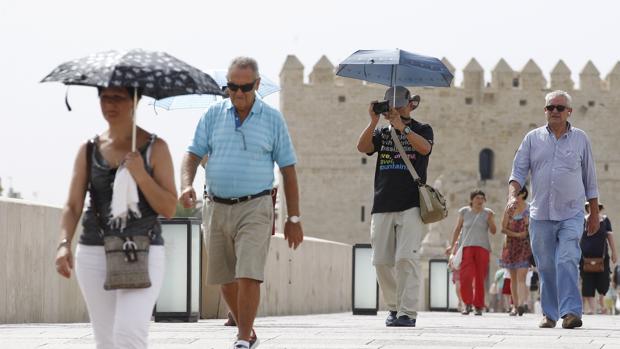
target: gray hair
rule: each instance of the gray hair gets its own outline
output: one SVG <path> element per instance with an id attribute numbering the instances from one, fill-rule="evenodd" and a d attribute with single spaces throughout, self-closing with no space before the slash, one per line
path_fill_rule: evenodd
<path id="1" fill-rule="evenodd" d="M 235 68 L 244 69 L 248 68 L 253 71 L 256 79 L 260 78 L 257 61 L 251 57 L 241 56 L 233 59 L 230 64 L 228 70 L 227 75 L 227 79 L 231 78 L 230 77 L 230 72 Z"/>
<path id="2" fill-rule="evenodd" d="M 571 106 L 572 101 L 572 97 L 565 91 L 561 90 L 556 90 L 549 93 L 545 96 L 545 101 L 546 105 L 549 105 L 550 101 L 555 98 L 558 97 L 564 97 L 566 100 L 567 104 L 566 106 L 570 108 Z"/>

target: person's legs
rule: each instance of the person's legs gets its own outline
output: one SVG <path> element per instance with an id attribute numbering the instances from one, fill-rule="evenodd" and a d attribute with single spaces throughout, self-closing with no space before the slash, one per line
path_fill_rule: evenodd
<path id="1" fill-rule="evenodd" d="M 389 311 L 397 311 L 397 301 L 396 292 L 397 286 L 394 271 L 396 247 L 395 224 L 394 219 L 395 213 L 377 213 L 372 215 L 371 222 L 372 263 L 375 267 L 378 282 L 382 292 L 384 301 Z"/>
<path id="2" fill-rule="evenodd" d="M 237 326 L 239 330 L 238 338 L 249 341 L 251 337 L 254 320 L 258 309 L 260 298 L 260 281 L 246 278 L 239 278 L 237 282 L 238 284 L 237 311 L 238 316 L 237 319 Z"/>
<path id="3" fill-rule="evenodd" d="M 563 317 L 568 314 L 581 317 L 583 308 L 578 286 L 579 274 L 579 264 L 581 253 L 579 244 L 583 229 L 583 223 L 584 219 L 582 214 L 559 223 L 557 232 L 558 236 L 558 247 L 556 251 L 556 275 L 559 304 L 559 315 Z"/>
<path id="4" fill-rule="evenodd" d="M 540 280 L 540 300 L 543 313 L 549 320 L 556 321 L 559 319 L 558 301 L 558 290 L 556 272 L 556 263 L 557 235 L 555 231 L 555 222 L 549 221 L 530 219 L 530 233 L 531 245 Z"/>
<path id="5" fill-rule="evenodd" d="M 106 276 L 106 264 L 104 246 L 90 246 L 78 244 L 75 257 L 75 270 L 76 278 L 87 306 L 90 321 L 92 325 L 97 349 L 113 349 L 117 348 L 114 341 L 114 323 L 116 304 L 116 296 L 117 292 L 113 290 L 110 291 L 104 290 L 103 286 Z"/>
<path id="6" fill-rule="evenodd" d="M 522 306 L 527 305 L 528 293 L 528 289 L 526 283 L 526 278 L 528 270 L 527 268 L 520 268 L 516 270 L 516 284 L 519 285 L 514 287 L 517 289 L 518 298 L 518 302 L 515 301 L 516 304 Z"/>
<path id="7" fill-rule="evenodd" d="M 594 300 L 595 292 L 595 280 L 594 273 L 589 273 L 583 272 L 581 275 L 581 289 L 582 303 L 584 306 L 583 313 L 589 315 L 594 314 L 596 309 Z"/>
<path id="8" fill-rule="evenodd" d="M 599 294 L 598 298 L 599 308 L 600 309 L 599 313 L 603 314 L 607 314 L 607 309 L 605 305 L 605 295 L 603 294 Z"/>
<path id="9" fill-rule="evenodd" d="M 238 302 L 237 300 L 239 291 L 238 290 L 238 284 L 236 280 L 235 281 L 228 283 L 220 285 L 221 293 L 227 305 L 229 310 L 233 317 L 238 324 L 238 310 L 237 306 Z"/>
<path id="10" fill-rule="evenodd" d="M 517 280 L 517 269 L 508 269 L 510 274 L 511 286 L 511 291 L 512 301 L 513 303 L 511 307 L 511 311 L 512 313 L 516 313 L 516 309 L 518 305 L 520 305 L 519 301 L 520 301 L 518 290 L 519 286 Z"/>
<path id="11" fill-rule="evenodd" d="M 474 289 L 474 305 L 477 310 L 485 308 L 485 296 L 486 290 L 484 286 L 485 280 L 488 272 L 489 258 L 489 251 L 484 248 L 477 246 L 473 247 L 474 251 L 475 261 L 474 266 L 475 266 Z"/>
<path id="12" fill-rule="evenodd" d="M 595 313 L 596 307 L 594 297 L 583 297 L 584 304 L 586 304 L 588 309 L 583 311 L 585 312 L 583 313 L 590 315 Z"/>
<path id="13" fill-rule="evenodd" d="M 273 204 L 270 196 L 264 196 L 238 204 L 232 205 L 233 228 L 235 255 L 237 262 L 235 268 L 235 277 L 237 281 L 237 297 L 235 318 L 239 332 L 238 339 L 250 341 L 252 334 L 252 329 L 260 301 L 260 284 L 264 279 L 264 269 L 268 254 L 272 230 L 273 214 Z"/>
<path id="14" fill-rule="evenodd" d="M 203 211 L 203 217 L 204 241 L 207 252 L 207 284 L 212 285 L 220 285 L 221 294 L 235 322 L 236 322 L 238 317 L 237 306 L 237 296 L 238 292 L 237 283 L 235 279 L 235 269 L 237 261 L 235 254 L 234 242 L 231 224 L 232 220 L 230 216 L 232 207 L 229 205 L 220 204 L 206 199 Z"/>
<path id="15" fill-rule="evenodd" d="M 473 306 L 474 301 L 473 286 L 473 282 L 475 275 L 476 269 L 474 257 L 475 251 L 474 247 L 464 247 L 462 254 L 462 260 L 459 268 L 460 274 L 460 290 L 464 305 L 469 307 Z"/>
<path id="16" fill-rule="evenodd" d="M 454 285 L 455 289 L 455 291 L 458 301 L 457 310 L 460 311 L 462 310 L 462 300 L 460 292 L 460 278 L 458 269 L 452 269 L 451 271 L 452 277 L 452 281 Z"/>
<path id="17" fill-rule="evenodd" d="M 463 302 L 460 291 L 460 281 L 455 281 L 455 290 L 457 297 L 458 301 L 458 305 L 457 306 L 459 311 L 462 310 L 463 304 Z M 458 273 L 458 270 L 455 272 Z"/>
<path id="18" fill-rule="evenodd" d="M 410 319 L 416 319 L 419 306 L 420 272 L 420 265 L 419 261 L 421 244 L 422 238 L 425 232 L 425 226 L 420 217 L 420 209 L 416 207 L 405 211 L 397 215 L 396 235 L 396 263 L 395 267 L 396 279 L 396 293 L 398 308 L 398 312 L 397 316 L 407 315 Z"/>
<path id="19" fill-rule="evenodd" d="M 146 349 L 148 346 L 148 332 L 153 309 L 163 283 L 165 266 L 165 251 L 164 246 L 151 246 L 149 253 L 149 273 L 151 284 L 150 288 L 138 289 L 129 289 L 117 290 L 117 298 L 114 322 L 114 340 L 117 348 L 130 349 Z"/>
<path id="20" fill-rule="evenodd" d="M 605 296 L 609 290 L 610 286 L 610 272 L 606 267 L 603 273 L 597 273 L 596 290 L 598 294 L 598 301 L 599 307 L 597 313 L 603 314 L 607 314 L 607 308 L 605 305 Z"/>

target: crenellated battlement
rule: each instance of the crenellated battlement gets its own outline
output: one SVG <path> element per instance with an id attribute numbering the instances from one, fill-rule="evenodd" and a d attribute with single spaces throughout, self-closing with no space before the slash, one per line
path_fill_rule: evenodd
<path id="1" fill-rule="evenodd" d="M 571 69 L 560 59 L 550 73 L 549 82 L 540 68 L 532 58 L 519 70 L 514 70 L 502 57 L 491 71 L 491 81 L 486 82 L 484 76 L 485 70 L 473 57 L 462 70 L 463 78 L 459 86 L 452 84 L 451 88 L 462 89 L 472 91 L 518 89 L 536 91 L 548 89 L 560 89 L 570 91 L 575 90 L 575 82 L 571 79 Z M 600 72 L 592 61 L 588 61 L 579 73 L 578 90 L 586 90 L 593 94 L 599 91 L 615 91 L 620 92 L 620 60 L 603 80 Z M 336 67 L 324 54 L 315 65 L 309 75 L 309 85 L 325 84 L 354 85 L 359 85 L 363 82 L 356 82 L 351 79 L 341 79 L 335 76 Z M 283 87 L 287 85 L 299 85 L 304 83 L 304 67 L 296 56 L 289 54 L 280 73 L 281 80 Z M 446 57 L 441 60 L 453 74 L 457 71 Z"/>

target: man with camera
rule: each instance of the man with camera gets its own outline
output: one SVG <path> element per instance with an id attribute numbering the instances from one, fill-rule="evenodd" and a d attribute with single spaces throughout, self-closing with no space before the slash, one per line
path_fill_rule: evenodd
<path id="1" fill-rule="evenodd" d="M 420 216 L 420 208 L 418 186 L 414 181 L 392 139 L 390 128 L 394 128 L 399 139 L 422 182 L 426 181 L 427 168 L 433 142 L 433 131 L 430 125 L 421 123 L 412 118 L 411 114 L 421 101 L 418 95 L 412 96 L 409 90 L 402 86 L 388 88 L 385 94 L 385 102 L 372 102 L 369 107 L 370 122 L 358 139 L 357 149 L 361 152 L 370 155 L 378 153 L 375 172 L 374 191 L 371 226 L 371 242 L 373 250 L 372 262 L 375 267 L 379 284 L 383 292 L 385 302 L 389 309 L 389 315 L 386 320 L 386 326 L 415 327 L 419 301 L 420 273 L 420 248 L 425 228 Z M 388 121 L 388 125 L 376 128 L 381 114 Z"/>

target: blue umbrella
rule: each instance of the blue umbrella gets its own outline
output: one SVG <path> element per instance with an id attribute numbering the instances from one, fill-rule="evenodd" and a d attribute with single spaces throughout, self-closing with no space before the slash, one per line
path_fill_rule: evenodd
<path id="1" fill-rule="evenodd" d="M 388 86 L 420 86 L 449 87 L 453 78 L 452 74 L 448 69 L 439 59 L 420 55 L 397 49 L 392 50 L 358 50 L 339 64 L 336 75 L 380 84 Z"/>
<path id="2" fill-rule="evenodd" d="M 222 97 L 211 95 L 184 95 L 161 99 L 151 103 L 158 107 L 163 108 L 167 110 L 201 108 L 207 108 L 212 104 L 222 99 Z M 268 78 L 262 75 L 259 87 L 257 91 L 258 96 L 263 98 L 273 93 L 280 91 L 279 85 Z M 221 70 L 210 70 L 206 71 L 216 82 L 223 90 L 227 84 L 227 70 L 219 69 Z"/>

